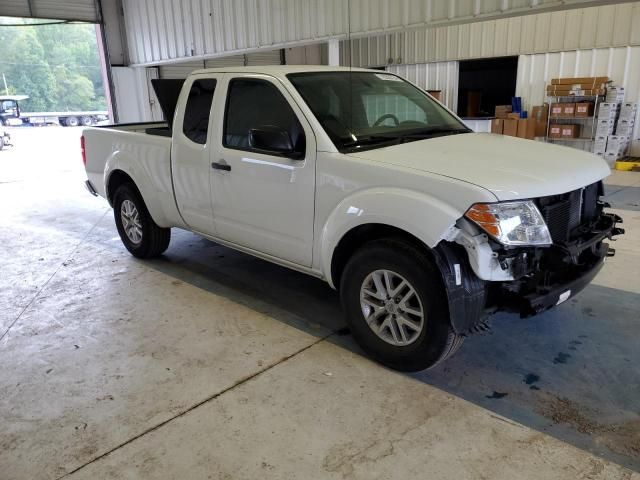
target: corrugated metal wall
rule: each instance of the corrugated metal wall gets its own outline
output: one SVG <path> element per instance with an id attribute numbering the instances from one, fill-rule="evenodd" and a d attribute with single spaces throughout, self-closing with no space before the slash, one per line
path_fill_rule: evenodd
<path id="1" fill-rule="evenodd" d="M 185 78 L 190 73 L 195 70 L 206 68 L 228 67 L 232 66 L 273 65 L 279 65 L 281 62 L 281 50 L 272 50 L 270 51 L 264 51 L 241 55 L 235 55 L 199 61 L 185 62 L 162 65 L 160 67 L 160 78 L 172 78 L 176 79 Z"/>
<path id="2" fill-rule="evenodd" d="M 457 98 L 459 74 L 459 64 L 456 60 L 452 62 L 441 62 L 425 64 L 401 65 L 394 65 L 387 67 L 388 71 L 399 75 L 426 90 L 442 90 L 441 102 L 455 112 L 457 109 Z"/>
<path id="3" fill-rule="evenodd" d="M 409 31 L 374 37 L 351 40 L 351 60 L 353 66 L 380 66 L 395 63 L 405 64 L 502 56 L 632 45 L 640 45 L 640 2 L 627 3 L 499 19 L 481 22 Z M 349 42 L 341 42 L 341 64 L 349 64 Z"/>
<path id="4" fill-rule="evenodd" d="M 99 13 L 97 9 L 97 2 L 94 0 L 2 0 L 0 3 L 0 16 L 29 17 L 49 19 L 75 20 L 99 23 Z"/>
<path id="5" fill-rule="evenodd" d="M 543 11 L 569 9 L 577 6 L 610 3 L 602 0 L 350 0 L 281 0 L 186 0 L 178 2 L 171 0 L 123 0 L 130 59 L 135 65 L 157 64 L 195 57 L 206 58 L 264 48 L 272 48 L 324 41 L 330 38 L 345 38 L 349 29 L 353 37 L 401 31 L 411 28 L 439 27 L 517 15 L 526 15 Z"/>
<path id="6" fill-rule="evenodd" d="M 625 86 L 625 101 L 640 102 L 640 46 L 629 47 L 607 48 L 524 55 L 519 56 L 516 95 L 522 97 L 526 108 L 542 104 L 545 100 L 545 86 L 551 78 L 558 77 L 599 76 L 608 76 L 616 85 Z M 631 154 L 635 156 L 640 156 L 640 122 L 637 117 L 633 139 Z"/>

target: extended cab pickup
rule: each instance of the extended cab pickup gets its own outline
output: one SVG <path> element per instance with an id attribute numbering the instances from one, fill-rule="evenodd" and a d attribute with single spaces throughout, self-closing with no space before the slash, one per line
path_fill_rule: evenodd
<path id="1" fill-rule="evenodd" d="M 82 140 L 89 190 L 107 199 L 114 209 L 115 223 L 125 247 L 135 256 L 145 258 L 161 255 L 169 245 L 171 228 L 186 229 L 233 248 L 323 279 L 339 291 L 352 334 L 366 352 L 385 365 L 404 370 L 426 369 L 453 354 L 467 335 L 482 328 L 490 313 L 509 310 L 528 317 L 566 301 L 588 284 L 613 252 L 603 240 L 623 232 L 618 215 L 604 212 L 602 180 L 611 172 L 603 159 L 583 151 L 499 135 L 473 133 L 452 113 L 416 86 L 388 72 L 345 68 L 277 66 L 200 70 L 181 82 L 158 81 L 154 86 L 169 123 L 85 129 Z"/>

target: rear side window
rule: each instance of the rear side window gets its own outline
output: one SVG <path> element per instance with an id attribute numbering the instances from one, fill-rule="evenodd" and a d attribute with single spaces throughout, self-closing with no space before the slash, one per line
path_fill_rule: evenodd
<path id="1" fill-rule="evenodd" d="M 288 102 L 274 85 L 267 81 L 256 79 L 235 79 L 230 82 L 226 110 L 223 143 L 224 147 L 252 151 L 248 137 L 250 130 L 255 128 L 276 127 L 283 129 L 288 133 L 295 150 L 304 152 L 305 139 L 302 127 Z"/>
<path id="2" fill-rule="evenodd" d="M 199 144 L 205 144 L 207 139 L 210 112 L 216 83 L 215 79 L 202 79 L 194 81 L 191 87 L 187 101 L 183 124 L 183 133 L 192 141 Z"/>

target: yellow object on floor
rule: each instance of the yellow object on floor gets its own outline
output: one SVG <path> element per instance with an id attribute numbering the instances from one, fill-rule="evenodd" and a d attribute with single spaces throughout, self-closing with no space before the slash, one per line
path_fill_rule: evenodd
<path id="1" fill-rule="evenodd" d="M 615 166 L 616 170 L 627 171 L 636 170 L 640 170 L 640 161 L 616 161 Z"/>

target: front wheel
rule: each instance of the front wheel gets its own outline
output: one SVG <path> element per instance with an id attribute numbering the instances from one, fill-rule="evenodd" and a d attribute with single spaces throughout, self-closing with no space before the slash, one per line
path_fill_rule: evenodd
<path id="1" fill-rule="evenodd" d="M 115 193 L 113 205 L 115 221 L 120 238 L 129 252 L 137 258 L 151 258 L 161 255 L 169 246 L 171 232 L 170 228 L 163 228 L 158 226 L 151 217 L 143 200 L 136 188 L 132 184 L 128 183 L 119 187 Z"/>
<path id="2" fill-rule="evenodd" d="M 352 334 L 363 350 L 375 360 L 389 367 L 404 371 L 417 371 L 432 367 L 455 353 L 463 341 L 463 337 L 455 334 L 450 323 L 446 294 L 439 270 L 432 260 L 420 249 L 402 240 L 389 239 L 370 242 L 355 253 L 346 266 L 341 278 L 341 299 Z"/>

